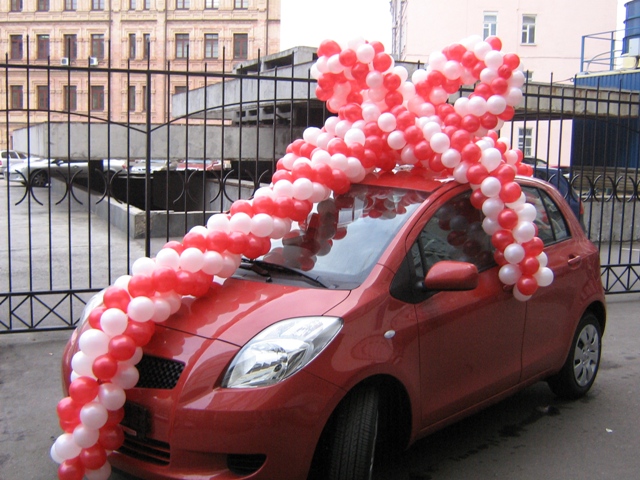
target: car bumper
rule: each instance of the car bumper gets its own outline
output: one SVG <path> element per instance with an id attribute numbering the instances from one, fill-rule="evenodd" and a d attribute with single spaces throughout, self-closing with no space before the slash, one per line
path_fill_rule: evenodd
<path id="1" fill-rule="evenodd" d="M 150 420 L 147 431 L 141 433 L 125 426 L 125 444 L 108 458 L 114 468 L 143 479 L 236 480 L 240 478 L 294 480 L 307 478 L 316 445 L 326 422 L 344 393 L 338 387 L 303 370 L 274 386 L 248 389 L 227 389 L 219 387 L 220 380 L 227 366 L 240 349 L 235 345 L 169 330 L 156 335 L 144 353 L 180 362 L 186 360 L 184 352 L 202 352 L 190 357 L 174 389 L 136 388 L 127 391 L 127 400 L 139 411 L 147 412 Z M 65 353 L 62 378 L 68 378 L 70 359 L 76 349 L 70 346 Z"/>

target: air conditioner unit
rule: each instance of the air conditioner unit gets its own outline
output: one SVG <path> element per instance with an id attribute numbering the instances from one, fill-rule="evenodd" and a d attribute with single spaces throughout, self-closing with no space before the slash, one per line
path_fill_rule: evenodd
<path id="1" fill-rule="evenodd" d="M 99 62 L 98 58 L 96 57 L 89 57 L 89 66 L 97 66 Z"/>
<path id="2" fill-rule="evenodd" d="M 620 59 L 620 68 L 623 69 L 627 70 L 632 69 L 636 69 L 638 66 L 638 57 L 637 57 L 633 55 L 622 55 Z"/>
<path id="3" fill-rule="evenodd" d="M 63 66 L 69 66 L 70 62 L 68 57 L 62 57 L 60 61 L 60 64 Z"/>

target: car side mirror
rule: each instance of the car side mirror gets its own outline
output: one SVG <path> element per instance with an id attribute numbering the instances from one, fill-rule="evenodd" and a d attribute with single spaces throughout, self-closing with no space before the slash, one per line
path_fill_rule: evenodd
<path id="1" fill-rule="evenodd" d="M 457 261 L 440 261 L 433 265 L 429 270 L 424 280 L 424 289 L 429 290 L 462 291 L 475 289 L 478 285 L 479 281 L 479 274 L 476 266 L 470 263 Z"/>

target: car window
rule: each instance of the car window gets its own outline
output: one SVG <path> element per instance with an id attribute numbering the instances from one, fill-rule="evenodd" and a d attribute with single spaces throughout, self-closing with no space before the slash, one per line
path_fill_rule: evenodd
<path id="1" fill-rule="evenodd" d="M 537 215 L 534 222 L 538 230 L 538 237 L 547 245 L 561 241 L 570 237 L 570 233 L 563 215 L 557 205 L 546 192 L 533 187 L 521 187 L 524 192 L 528 203 L 534 205 L 537 211 Z"/>
<path id="2" fill-rule="evenodd" d="M 426 224 L 416 241 L 412 246 L 410 255 L 417 279 L 424 278 L 429 269 L 436 263 L 443 260 L 463 261 L 475 264 L 479 271 L 489 268 L 495 264 L 491 239 L 482 229 L 483 214 L 470 204 L 470 191 L 456 197 L 440 208 Z"/>

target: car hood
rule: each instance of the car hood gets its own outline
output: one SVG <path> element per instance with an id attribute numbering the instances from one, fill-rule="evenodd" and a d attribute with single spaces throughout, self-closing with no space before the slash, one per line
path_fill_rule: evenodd
<path id="1" fill-rule="evenodd" d="M 350 295 L 350 290 L 334 290 L 314 288 L 303 288 L 295 286 L 235 279 L 231 277 L 221 285 L 217 284 L 205 295 L 197 299 L 190 297 L 184 299 L 180 310 L 161 325 L 167 328 L 206 338 L 220 340 L 241 346 L 265 328 L 280 320 L 297 317 L 322 315 L 346 299 Z"/>

